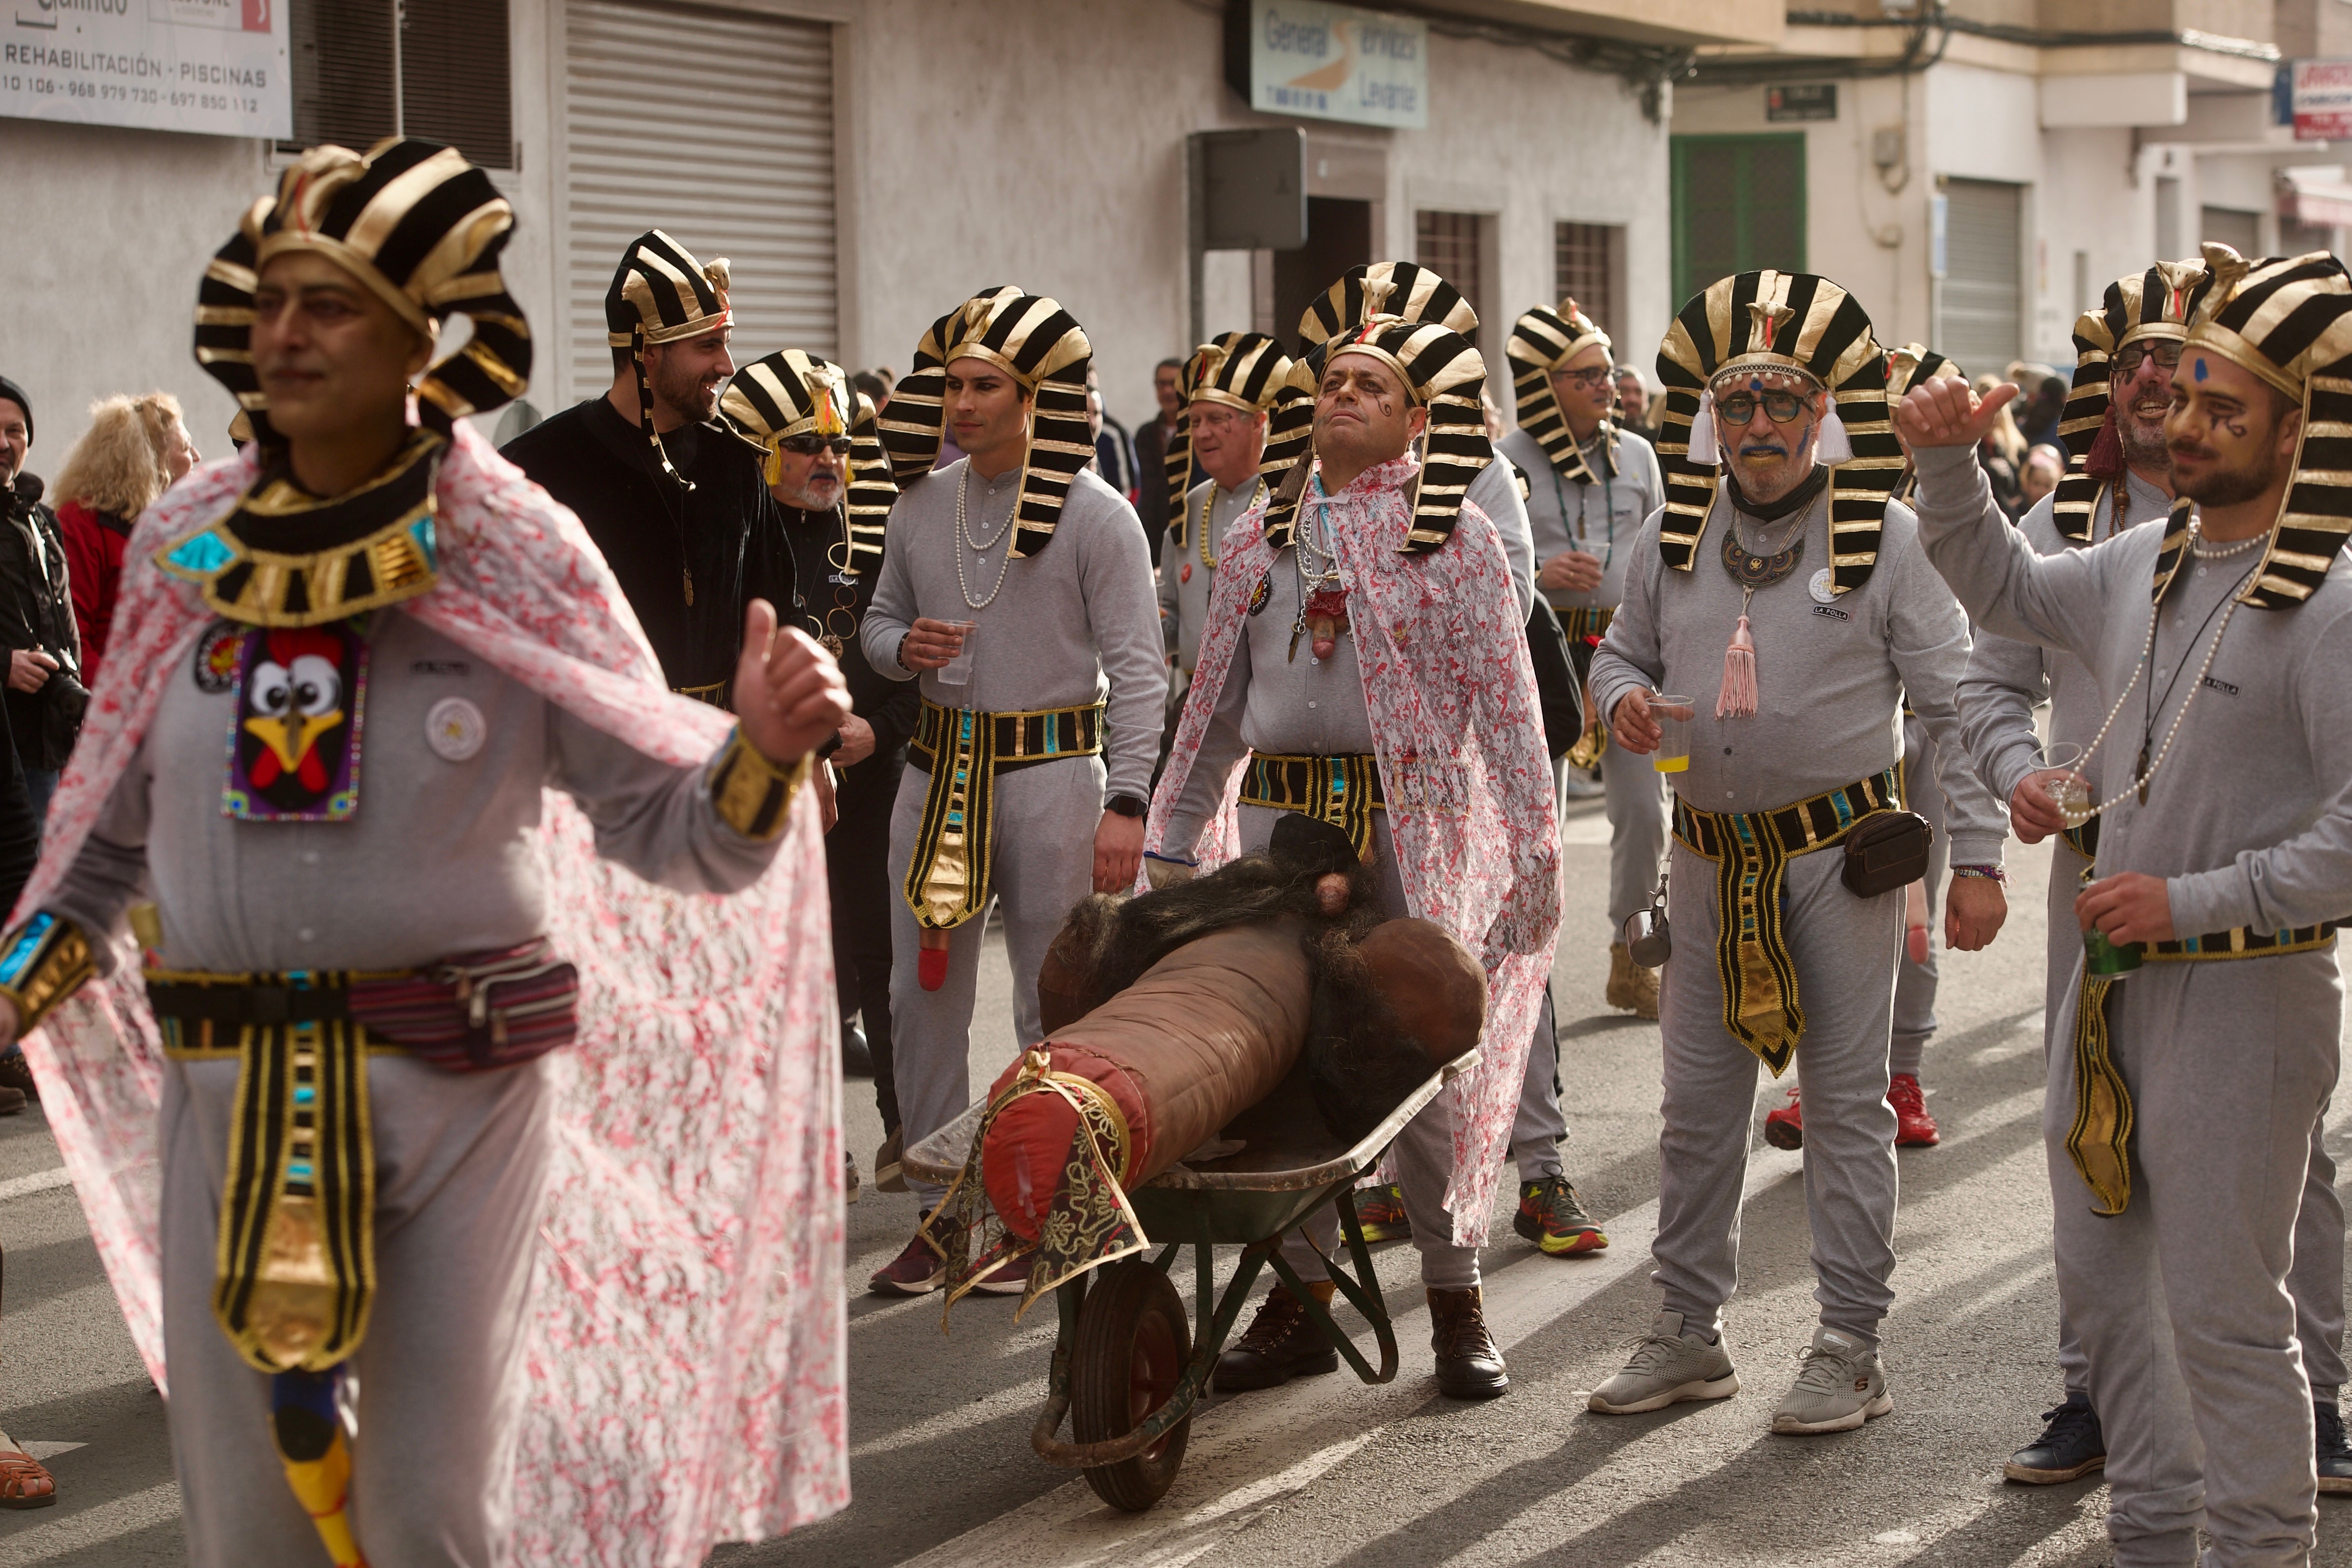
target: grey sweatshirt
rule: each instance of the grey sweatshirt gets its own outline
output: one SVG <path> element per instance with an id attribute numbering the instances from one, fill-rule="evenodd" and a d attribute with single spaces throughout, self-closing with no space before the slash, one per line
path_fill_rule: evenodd
<path id="1" fill-rule="evenodd" d="M 188 658 L 173 673 L 151 728 L 48 908 L 92 932 L 111 931 L 128 905 L 148 895 L 160 906 L 166 966 L 215 972 L 413 967 L 457 953 L 516 945 L 545 931 L 545 906 L 533 839 L 546 786 L 572 795 L 594 825 L 598 852 L 659 884 L 688 891 L 732 892 L 751 884 L 772 860 L 779 841 L 752 842 L 719 821 L 703 768 L 679 769 L 647 757 L 547 701 L 478 657 L 395 609 L 377 612 L 362 710 L 359 809 L 346 822 L 238 822 L 222 810 L 235 692 L 201 690 Z M 446 760 L 428 744 L 428 713 L 451 697 L 472 702 L 483 718 L 481 749 L 465 760 Z"/>
<path id="2" fill-rule="evenodd" d="M 887 551 L 859 637 L 873 668 L 894 679 L 916 679 L 897 658 L 899 645 L 917 617 L 975 621 L 972 679 L 965 686 L 944 685 L 935 670 L 921 674 L 924 696 L 946 707 L 1006 713 L 1078 707 L 1107 700 L 1107 794 L 1148 798 L 1163 721 L 1168 680 L 1148 547 L 1133 509 L 1098 476 L 1084 470 L 1073 480 L 1050 543 L 1027 559 L 1007 562 L 1021 469 L 1016 466 L 989 481 L 971 475 L 966 503 L 968 531 L 989 549 L 975 552 L 956 536 L 958 487 L 967 484 L 968 458 L 928 473 L 901 495 L 890 512 Z"/>
<path id="3" fill-rule="evenodd" d="M 2013 640 L 1979 628 L 1958 698 L 1963 735 L 1981 776 L 2001 802 L 2008 802 L 2023 778 L 2036 769 L 2041 741 L 2035 733 L 2032 710 L 2046 696 L 2051 702 L 2050 739 L 2087 748 L 2105 713 L 2087 668 L 2071 653 Z M 2019 521 L 2020 530 L 2039 554 L 2053 555 L 2074 545 L 2056 531 L 2053 496 L 2045 496 Z M 2135 474 L 2126 473 L 2125 527 L 2163 520 L 2171 503 L 2164 492 Z M 2113 526 L 2104 497 L 2093 519 L 2095 542 L 2109 536 Z M 2099 758 L 2083 771 L 2095 791 L 2099 787 Z"/>
<path id="4" fill-rule="evenodd" d="M 1508 462 L 1497 460 L 1489 462 L 1465 489 L 1465 503 L 1477 507 L 1496 531 L 1511 572 L 1519 617 L 1524 621 L 1532 612 L 1535 593 L 1534 579 L 1537 563 L 1531 538 L 1528 510 L 1519 489 L 1518 479 Z"/>
<path id="5" fill-rule="evenodd" d="M 1864 585 L 1825 603 L 1811 586 L 1829 563 L 1826 492 L 1806 514 L 1804 556 L 1790 576 L 1758 591 L 1748 610 L 1758 661 L 1759 712 L 1747 718 L 1716 718 L 1727 648 L 1741 612 L 1742 590 L 1720 561 L 1723 531 L 1734 526 L 1729 499 L 1718 492 L 1692 571 L 1668 571 L 1659 554 L 1660 512 L 1643 525 L 1629 564 L 1624 599 L 1592 661 L 1591 682 L 1601 714 L 1611 715 L 1627 692 L 1643 688 L 1692 696 L 1696 704 L 1690 766 L 1667 779 L 1692 806 L 1721 814 L 1778 808 L 1892 768 L 1902 755 L 1901 704 L 1906 692 L 1937 747 L 1937 781 L 1947 799 L 1953 862 L 1998 865 L 2007 833 L 2006 818 L 1976 773 L 1961 742 L 1953 693 L 1968 662 L 1970 635 L 1959 606 L 1920 551 L 1913 514 L 1898 501 L 1888 504 L 1874 571 Z"/>
<path id="6" fill-rule="evenodd" d="M 1256 475 L 1231 491 L 1209 479 L 1193 488 L 1185 500 L 1188 546 L 1179 553 L 1171 540 L 1160 564 L 1158 595 L 1165 650 L 1174 657 L 1180 668 L 1189 673 L 1196 664 L 1200 634 L 1206 616 L 1215 569 L 1212 564 L 1232 523 L 1246 512 L 1265 487 Z M 1213 493 L 1205 527 L 1202 521 L 1202 504 Z"/>
<path id="7" fill-rule="evenodd" d="M 2231 597 L 2259 560 L 2259 549 L 2223 561 L 2183 561 L 2163 605 L 2149 673 L 2143 670 L 2102 751 L 2106 795 L 2121 791 L 2144 741 L 2154 756 L 2185 702 L 2195 701 L 2142 806 L 2131 792 L 2102 816 L 2098 872 L 2136 871 L 2166 879 L 2174 931 L 2186 937 L 2245 926 L 2267 931 L 2352 916 L 2352 685 L 2342 674 L 2352 658 L 2352 568 L 2339 553 L 2315 594 L 2289 610 L 2237 606 L 2201 687 L 2196 676 Z M 1930 448 L 1918 453 L 1921 538 L 1936 566 L 1988 630 L 2074 654 L 2090 671 L 2104 715 L 2138 670 L 2149 627 L 2153 573 L 2163 531 L 2142 526 L 2093 547 L 2043 556 L 2003 523 L 1980 469 L 1967 448 Z"/>
<path id="8" fill-rule="evenodd" d="M 1663 479 L 1654 447 L 1638 435 L 1620 430 L 1614 439 L 1616 477 L 1587 487 L 1559 478 L 1533 436 L 1516 428 L 1498 442 L 1499 450 L 1529 475 L 1530 491 L 1527 503 L 1536 568 L 1565 551 L 1578 550 L 1601 558 L 1603 576 L 1598 588 L 1587 592 L 1547 591 L 1545 596 L 1555 608 L 1613 608 L 1622 602 L 1627 563 L 1634 555 L 1635 540 L 1645 520 L 1664 503 Z M 1598 433 L 1585 449 L 1587 462 L 1600 473 Z"/>

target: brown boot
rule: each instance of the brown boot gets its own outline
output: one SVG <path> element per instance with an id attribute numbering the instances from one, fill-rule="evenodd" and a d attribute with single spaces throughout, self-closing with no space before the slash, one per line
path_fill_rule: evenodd
<path id="1" fill-rule="evenodd" d="M 1631 1011 L 1643 1019 L 1654 1020 L 1659 1016 L 1659 990 L 1656 972 L 1634 963 L 1625 943 L 1614 942 L 1610 947 L 1611 969 L 1605 990 L 1605 1001 L 1612 1007 Z"/>
<path id="2" fill-rule="evenodd" d="M 1436 1358 L 1436 1375 L 1442 1394 L 1459 1399 L 1490 1399 L 1508 1393 L 1509 1382 L 1503 1357 L 1483 1319 L 1481 1289 L 1475 1286 L 1465 1289 L 1426 1289 L 1432 1321 L 1432 1347 Z"/>
<path id="3" fill-rule="evenodd" d="M 1221 1392 L 1241 1392 L 1278 1386 L 1295 1376 L 1328 1373 L 1338 1370 L 1339 1356 L 1307 1313 L 1303 1303 L 1284 1286 L 1276 1285 L 1267 1295 L 1241 1340 L 1219 1357 L 1213 1380 Z M 1336 1288 L 1328 1279 L 1307 1283 L 1320 1303 L 1328 1308 Z"/>

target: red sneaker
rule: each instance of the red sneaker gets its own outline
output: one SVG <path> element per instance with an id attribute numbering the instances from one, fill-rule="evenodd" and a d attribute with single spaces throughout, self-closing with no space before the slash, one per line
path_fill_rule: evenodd
<path id="1" fill-rule="evenodd" d="M 1887 1099 L 1898 1117 L 1897 1146 L 1932 1146 L 1939 1143 L 1939 1129 L 1934 1118 L 1924 1108 L 1923 1091 L 1916 1075 L 1904 1074 L 1892 1077 Z"/>
<path id="2" fill-rule="evenodd" d="M 1033 1252 L 1000 1265 L 972 1288 L 975 1291 L 987 1294 L 1018 1296 L 1027 1291 L 1034 1256 Z"/>
<path id="3" fill-rule="evenodd" d="M 944 1281 L 947 1265 L 919 1233 L 912 1237 L 898 1257 L 870 1278 L 869 1288 L 877 1294 L 923 1295 L 939 1289 Z"/>
<path id="4" fill-rule="evenodd" d="M 1801 1086 L 1791 1085 L 1788 1091 L 1788 1104 L 1767 1114 L 1764 1130 L 1766 1141 L 1774 1147 L 1788 1150 L 1802 1149 L 1803 1139 L 1800 1097 Z"/>

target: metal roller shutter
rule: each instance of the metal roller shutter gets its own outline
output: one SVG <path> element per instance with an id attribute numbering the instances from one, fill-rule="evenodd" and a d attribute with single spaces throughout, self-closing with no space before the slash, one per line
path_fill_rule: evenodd
<path id="1" fill-rule="evenodd" d="M 1934 347 L 1956 361 L 1969 375 L 2002 373 L 2009 363 L 2021 355 L 2022 341 L 2021 185 L 1951 178 L 1943 187 L 1947 201 L 1947 275 L 1943 283 L 1938 336 Z"/>
<path id="2" fill-rule="evenodd" d="M 611 383 L 602 303 L 623 247 L 648 228 L 662 228 L 701 260 L 730 259 L 739 362 L 786 346 L 835 355 L 838 340 L 832 44 L 830 26 L 736 14 L 648 7 L 606 0 L 567 0 L 565 86 L 567 242 L 562 287 L 570 307 L 566 398 L 577 401 Z"/>

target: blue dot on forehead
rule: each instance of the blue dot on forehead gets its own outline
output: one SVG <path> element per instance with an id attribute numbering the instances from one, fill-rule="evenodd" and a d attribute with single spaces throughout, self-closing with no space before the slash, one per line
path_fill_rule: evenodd
<path id="1" fill-rule="evenodd" d="M 2207 362 L 2200 356 L 2195 363 L 2193 368 L 2193 378 L 2200 383 L 2206 381 L 2209 375 L 2209 367 Z"/>

